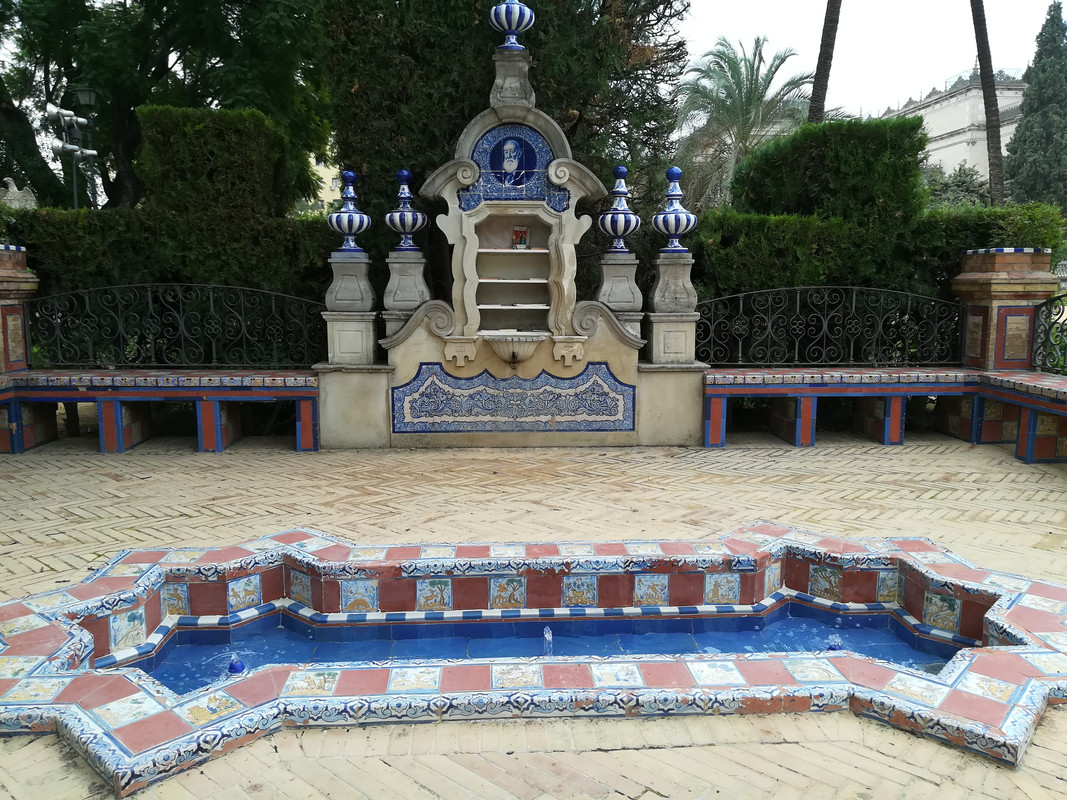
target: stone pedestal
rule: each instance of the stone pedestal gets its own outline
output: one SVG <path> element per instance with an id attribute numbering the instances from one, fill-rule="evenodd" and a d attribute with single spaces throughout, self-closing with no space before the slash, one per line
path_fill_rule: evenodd
<path id="1" fill-rule="evenodd" d="M 963 255 L 962 272 L 952 281 L 951 288 L 965 304 L 963 365 L 989 370 L 1000 369 L 1031 369 L 1035 306 L 1057 293 L 1058 279 L 1050 271 L 1050 251 L 1027 248 L 1001 248 L 993 250 L 969 250 Z"/>
<path id="2" fill-rule="evenodd" d="M 345 365 L 362 365 L 375 363 L 376 349 L 376 312 L 336 312 L 326 311 L 322 315 L 327 325 L 328 351 L 328 364 Z"/>
<path id="3" fill-rule="evenodd" d="M 333 281 L 326 292 L 325 303 L 328 311 L 359 312 L 369 311 L 374 307 L 375 295 L 368 276 L 370 264 L 369 256 L 364 252 L 355 252 L 335 251 L 329 260 L 333 275 Z"/>
<path id="4" fill-rule="evenodd" d="M 0 245 L 0 374 L 28 369 L 28 356 L 26 342 L 26 322 L 22 303 L 36 293 L 39 280 L 28 268 L 25 248 L 9 245 Z"/>
<path id="5" fill-rule="evenodd" d="M 691 281 L 691 268 L 694 261 L 693 256 L 687 251 L 680 252 L 661 252 L 656 261 L 656 275 L 650 294 L 649 308 L 653 312 L 691 312 L 695 310 L 698 299 L 696 291 Z"/>
<path id="6" fill-rule="evenodd" d="M 615 312 L 637 312 L 642 309 L 643 299 L 635 280 L 638 258 L 631 253 L 609 253 L 604 255 L 601 264 L 601 280 L 596 299 Z"/>
<path id="7" fill-rule="evenodd" d="M 654 364 L 694 364 L 696 325 L 700 317 L 699 312 L 687 313 L 650 313 L 645 316 L 645 328 L 644 337 L 647 341 L 646 354 L 648 361 Z"/>
<path id="8" fill-rule="evenodd" d="M 388 311 L 404 311 L 411 312 L 432 298 L 424 276 L 425 260 L 421 253 L 394 251 L 389 254 L 387 260 L 390 276 L 383 298 L 384 308 Z"/>
<path id="9" fill-rule="evenodd" d="M 635 336 L 641 336 L 641 325 L 646 315 L 639 311 L 633 311 L 631 312 L 614 312 L 614 315 L 624 329 L 628 332 Z"/>

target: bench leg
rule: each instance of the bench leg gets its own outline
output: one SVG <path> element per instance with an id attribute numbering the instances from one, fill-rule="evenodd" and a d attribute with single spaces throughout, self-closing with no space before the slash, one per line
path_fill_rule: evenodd
<path id="1" fill-rule="evenodd" d="M 123 453 L 150 437 L 150 410 L 148 402 L 128 402 L 113 400 L 98 400 L 97 405 L 99 431 L 100 451 Z"/>
<path id="2" fill-rule="evenodd" d="M 815 424 L 817 397 L 783 397 L 773 399 L 771 410 L 771 430 L 775 435 L 797 447 L 812 447 L 815 442 Z"/>
<path id="3" fill-rule="evenodd" d="M 905 396 L 892 396 L 890 397 L 862 397 L 857 399 L 854 413 L 853 428 L 856 432 L 884 445 L 898 445 L 903 443 L 904 422 L 905 418 L 904 410 Z"/>
<path id="4" fill-rule="evenodd" d="M 319 451 L 319 426 L 317 400 L 297 400 L 296 405 L 296 452 L 304 452 Z"/>
<path id="5" fill-rule="evenodd" d="M 727 399 L 723 397 L 705 397 L 704 410 L 704 446 L 720 448 L 725 446 Z"/>
<path id="6" fill-rule="evenodd" d="M 34 447 L 56 440 L 58 436 L 58 429 L 55 403 L 11 401 L 0 405 L 0 453 L 19 454 Z"/>
<path id="7" fill-rule="evenodd" d="M 239 404 L 233 402 L 213 401 L 204 400 L 196 403 L 198 452 L 223 452 L 225 448 L 240 438 L 242 434 Z"/>
<path id="8" fill-rule="evenodd" d="M 1067 417 L 1039 412 L 1035 410 L 1021 408 L 1016 445 L 1016 458 L 1029 464 L 1037 462 L 1047 463 L 1067 461 Z"/>

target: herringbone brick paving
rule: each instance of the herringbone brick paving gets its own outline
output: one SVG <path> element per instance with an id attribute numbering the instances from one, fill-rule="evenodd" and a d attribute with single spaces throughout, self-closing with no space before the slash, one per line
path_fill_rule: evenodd
<path id="1" fill-rule="evenodd" d="M 324 452 L 310 455 L 288 452 L 286 441 L 248 438 L 222 454 L 196 454 L 188 439 L 154 439 L 123 455 L 100 455 L 92 439 L 62 440 L 18 457 L 0 456 L 0 597 L 16 597 L 77 580 L 119 549 L 134 546 L 219 545 L 301 524 L 366 543 L 709 537 L 756 518 L 770 519 L 837 535 L 922 535 L 940 541 L 975 563 L 1059 581 L 1067 580 L 1067 466 L 1019 464 L 1006 446 L 973 447 L 938 435 L 909 433 L 907 445 L 883 448 L 843 434 L 821 434 L 816 449 L 795 449 L 762 434 L 731 434 L 726 450 L 663 448 Z M 1060 797 L 1067 793 L 1067 713 L 1056 707 L 1046 714 L 1020 769 L 1013 769 L 843 713 L 750 717 L 469 722 L 281 732 L 144 791 L 142 798 L 421 797 L 803 797 Z M 108 797 L 103 781 L 57 737 L 0 738 L 0 797 L 53 798 Z"/>

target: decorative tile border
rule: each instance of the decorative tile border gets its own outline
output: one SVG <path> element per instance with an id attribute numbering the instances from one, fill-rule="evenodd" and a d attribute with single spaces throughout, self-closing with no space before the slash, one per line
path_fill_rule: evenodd
<path id="1" fill-rule="evenodd" d="M 850 710 L 1015 764 L 1021 758 L 1045 704 L 1067 702 L 1067 586 L 979 569 L 924 538 L 843 540 L 758 521 L 709 542 L 646 542 L 359 547 L 334 537 L 301 528 L 215 550 L 122 551 L 79 585 L 0 605 L 0 731 L 57 731 L 124 795 L 218 754 L 227 744 L 272 732 L 284 724 L 351 725 L 373 721 L 525 716 L 743 713 Z M 313 625 L 763 613 L 791 600 L 836 612 L 893 612 L 911 634 L 966 646 L 981 636 L 985 646 L 961 650 L 938 675 L 931 675 L 846 652 L 734 655 L 561 657 L 344 663 L 265 667 L 179 697 L 139 670 L 118 666 L 149 656 L 179 628 L 236 626 L 266 614 L 293 613 Z M 559 573 L 560 603 L 556 608 L 524 608 L 545 572 Z M 383 585 L 410 581 L 412 607 L 403 611 L 381 611 Z M 663 603 L 694 573 L 691 606 Z M 24 644 L 53 630 L 56 643 L 46 656 Z M 469 599 L 470 581 L 485 581 L 480 608 L 458 608 Z M 192 616 L 202 606 L 214 597 L 220 614 Z M 98 652 L 89 669 L 95 638 L 112 652 Z M 757 602 L 742 604 L 737 599 L 766 592 Z M 111 700 L 96 702 L 105 683 Z M 128 646 L 154 626 L 146 641 Z"/>

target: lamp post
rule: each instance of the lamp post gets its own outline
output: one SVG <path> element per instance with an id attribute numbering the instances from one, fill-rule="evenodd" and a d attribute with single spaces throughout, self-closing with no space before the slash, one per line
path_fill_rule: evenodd
<path id="1" fill-rule="evenodd" d="M 89 189 L 92 206 L 95 211 L 98 207 L 97 196 L 97 186 L 95 172 L 95 161 L 96 151 L 92 149 L 92 130 L 94 126 L 92 119 L 97 99 L 97 93 L 93 88 L 84 86 L 75 88 L 74 92 L 77 96 L 79 105 L 87 110 L 87 124 L 85 130 L 87 146 L 86 155 L 89 161 Z"/>
<path id="2" fill-rule="evenodd" d="M 51 149 L 54 155 L 61 159 L 65 153 L 71 153 L 72 159 L 73 209 L 78 210 L 77 178 L 78 170 L 78 162 L 87 159 L 93 159 L 98 153 L 90 147 L 81 148 L 81 129 L 86 128 L 87 142 L 91 146 L 91 124 L 88 119 L 77 116 L 74 111 L 49 105 L 46 110 L 46 118 L 57 126 L 60 137 L 52 140 Z M 95 91 L 88 88 L 76 90 L 80 103 L 91 106 L 95 104 Z M 89 188 L 93 208 L 96 208 L 95 176 L 90 168 Z M 84 101 L 82 97 L 82 91 L 86 92 Z"/>

